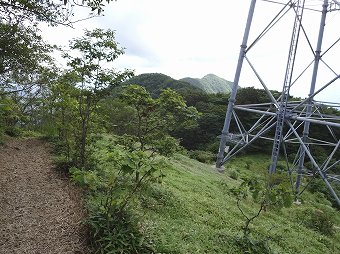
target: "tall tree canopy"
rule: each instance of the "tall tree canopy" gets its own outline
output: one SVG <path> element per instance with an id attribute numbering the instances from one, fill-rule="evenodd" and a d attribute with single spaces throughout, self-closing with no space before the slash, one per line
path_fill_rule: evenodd
<path id="1" fill-rule="evenodd" d="M 102 0 L 11 0 L 0 0 L 0 83 L 4 88 L 7 78 L 15 79 L 31 73 L 35 73 L 41 66 L 44 63 L 49 59 L 48 54 L 52 49 L 44 42 L 39 34 L 39 30 L 37 27 L 38 22 L 42 21 L 52 25 L 56 25 L 60 24 L 67 25 L 71 25 L 73 21 L 72 18 L 76 11 L 75 6 L 88 7 L 94 13 L 98 14 L 102 13 L 104 5 Z M 107 3 L 114 0 L 106 0 Z M 14 83 L 20 83 L 17 79 Z"/>
<path id="2" fill-rule="evenodd" d="M 37 69 L 41 63 L 48 61 L 51 58 L 47 55 L 51 51 L 51 47 L 44 43 L 41 36 L 37 34 L 37 29 L 34 27 L 26 27 L 20 24 L 16 24 L 0 23 L 0 75 L 10 74 L 15 75 L 19 75 L 25 73 L 30 73 Z"/>
<path id="3" fill-rule="evenodd" d="M 42 21 L 47 22 L 53 25 L 62 24 L 71 24 L 75 11 L 75 6 L 86 7 L 90 8 L 91 11 L 97 14 L 101 14 L 103 12 L 104 2 L 108 3 L 114 0 L 44 0 L 0 0 L 0 18 L 1 22 L 16 23 L 24 21 L 31 21 L 29 22 Z"/>
<path id="4" fill-rule="evenodd" d="M 85 163 L 85 152 L 88 134 L 91 123 L 92 116 L 96 109 L 99 101 L 107 94 L 109 86 L 115 86 L 119 84 L 127 78 L 132 76 L 133 72 L 129 70 L 119 71 L 112 68 L 108 69 L 103 67 L 108 65 L 124 53 L 123 49 L 119 48 L 118 44 L 115 40 L 114 32 L 111 30 L 96 29 L 92 31 L 85 30 L 84 36 L 73 40 L 70 43 L 70 49 L 72 50 L 72 54 L 65 54 L 65 56 L 68 60 L 68 65 L 71 69 L 67 70 L 72 73 L 77 81 L 76 84 L 79 89 L 78 102 L 78 108 L 81 125 L 81 132 L 79 138 L 79 164 L 82 168 Z"/>

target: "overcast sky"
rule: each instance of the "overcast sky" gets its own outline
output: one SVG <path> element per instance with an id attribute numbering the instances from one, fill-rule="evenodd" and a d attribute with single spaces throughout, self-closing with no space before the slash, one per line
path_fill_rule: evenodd
<path id="1" fill-rule="evenodd" d="M 60 45 L 67 45 L 71 38 L 80 37 L 84 28 L 90 29 L 97 28 L 109 28 L 116 31 L 116 38 L 122 47 L 126 48 L 125 54 L 118 59 L 114 65 L 118 68 L 125 68 L 134 69 L 136 74 L 157 72 L 165 74 L 177 79 L 186 77 L 201 78 L 208 73 L 212 73 L 228 80 L 233 81 L 239 52 L 249 7 L 250 0 L 151 0 L 119 0 L 106 7 L 104 17 L 97 18 L 75 24 L 74 29 L 70 29 L 63 27 L 42 29 L 44 36 L 49 42 Z M 291 11 L 273 28 L 266 35 L 247 55 L 269 88 L 275 90 L 281 90 L 284 78 L 294 15 Z M 273 18 L 283 6 L 281 5 L 258 0 L 256 7 L 249 40 L 249 45 Z M 340 16 L 338 11 L 328 13 L 323 49 L 327 49 L 340 35 Z M 315 49 L 321 13 L 313 11 L 305 10 L 303 20 L 306 32 L 313 48 Z M 301 39 L 299 43 L 295 77 L 314 59 L 306 39 Z M 291 90 L 294 96 L 306 97 L 309 91 L 312 69 L 310 67 Z M 327 63 L 336 73 L 340 73 L 340 46 L 336 44 L 324 58 Z M 246 62 L 241 75 L 240 85 L 261 88 L 260 84 Z M 323 100 L 339 101 L 340 84 L 338 80 L 334 85 L 318 97 Z M 322 63 L 317 88 L 334 78 L 335 74 Z M 306 0 L 306 7 L 320 9 L 323 1 L 317 0 Z M 276 0 L 285 4 L 288 0 Z"/>

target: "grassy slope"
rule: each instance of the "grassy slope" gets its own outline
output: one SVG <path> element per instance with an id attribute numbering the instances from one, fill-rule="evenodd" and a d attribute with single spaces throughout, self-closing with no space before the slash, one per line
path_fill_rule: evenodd
<path id="1" fill-rule="evenodd" d="M 142 227 L 149 235 L 160 253 L 239 253 L 234 241 L 235 237 L 240 236 L 243 220 L 237 207 L 235 199 L 228 191 L 230 187 L 237 186 L 241 181 L 229 178 L 228 173 L 232 169 L 248 175 L 264 173 L 263 166 L 269 162 L 263 157 L 253 156 L 238 158 L 228 164 L 225 174 L 221 174 L 214 171 L 211 165 L 203 164 L 178 154 L 172 161 L 174 167 L 167 171 L 164 181 L 161 185 L 154 185 L 141 199 L 140 208 L 136 208 L 143 217 L 143 223 Z M 274 236 L 280 241 L 271 241 L 271 246 L 275 253 L 323 253 L 340 253 L 340 236 L 339 228 L 333 237 L 327 237 L 302 225 L 297 218 L 297 214 L 304 214 L 302 211 L 315 209 L 312 205 L 325 209 L 332 210 L 336 217 L 338 226 L 340 223 L 339 213 L 329 208 L 328 201 L 324 204 L 315 202 L 316 197 L 307 193 L 304 197 L 304 204 L 300 206 L 293 206 L 277 212 L 272 211 L 263 213 L 260 218 L 255 221 L 254 227 L 258 235 Z M 250 202 L 245 204 L 247 211 L 255 211 L 257 206 Z M 245 169 L 247 163 L 249 169 Z"/>

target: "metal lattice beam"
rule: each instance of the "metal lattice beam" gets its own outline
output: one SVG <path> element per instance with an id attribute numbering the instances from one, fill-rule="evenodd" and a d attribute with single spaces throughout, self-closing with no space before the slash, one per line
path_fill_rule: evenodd
<path id="1" fill-rule="evenodd" d="M 283 7 L 247 49 L 247 44 L 255 8 L 256 0 L 252 0 L 250 6 L 245 30 L 241 47 L 232 90 L 229 101 L 216 162 L 216 167 L 223 172 L 223 166 L 228 160 L 260 139 L 273 144 L 269 173 L 275 173 L 278 161 L 283 157 L 286 163 L 288 171 L 297 199 L 306 188 L 310 181 L 303 182 L 304 177 L 321 178 L 340 207 L 339 194 L 332 187 L 331 183 L 340 184 L 340 173 L 336 171 L 340 164 L 339 155 L 340 139 L 339 135 L 340 125 L 340 115 L 323 114 L 323 108 L 340 108 L 340 103 L 331 103 L 316 101 L 315 96 L 325 91 L 340 79 L 340 74 L 323 59 L 324 55 L 340 41 L 340 37 L 328 48 L 322 53 L 322 45 L 326 24 L 325 20 L 328 12 L 340 9 L 333 6 L 340 7 L 339 1 L 332 1 L 324 0 L 320 11 L 321 17 L 316 47 L 313 51 L 314 60 L 298 75 L 295 74 L 295 58 L 298 54 L 298 43 L 301 35 L 308 41 L 308 47 L 312 49 L 309 37 L 303 26 L 302 17 L 305 10 L 310 10 L 305 5 L 306 0 L 287 1 Z M 266 83 L 256 69 L 255 65 L 249 60 L 247 54 L 250 49 L 254 50 L 254 45 L 265 37 L 268 31 L 277 24 L 286 13 L 292 9 L 294 13 L 294 20 L 282 92 L 280 98 L 275 98 L 270 89 L 270 85 Z M 256 104 L 240 105 L 235 105 L 236 96 L 244 59 L 265 91 L 269 102 Z M 313 66 L 309 92 L 305 99 L 297 101 L 290 101 L 290 89 L 311 66 Z M 336 76 L 316 91 L 316 85 L 320 62 Z M 259 116 L 253 125 L 247 129 L 238 116 L 239 111 Z M 322 160 L 313 156 L 313 149 L 320 146 L 328 152 L 327 158 Z M 310 128 L 315 125 L 325 129 L 326 138 L 315 137 Z M 298 145 L 294 161 L 290 162 L 286 151 L 292 145 Z M 230 122 L 234 122 L 238 133 L 230 133 Z M 307 159 L 313 168 L 306 168 Z M 276 1 L 264 1 L 270 3 L 279 3 Z M 230 144 L 232 149 L 225 149 Z M 293 176 L 297 178 L 293 184 Z M 293 75 L 298 76 L 293 81 Z"/>

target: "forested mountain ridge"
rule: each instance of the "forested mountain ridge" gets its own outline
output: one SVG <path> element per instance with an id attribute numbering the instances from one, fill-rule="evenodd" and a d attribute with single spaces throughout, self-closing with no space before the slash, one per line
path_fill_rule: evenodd
<path id="1" fill-rule="evenodd" d="M 202 92 L 202 91 L 210 94 L 223 93 L 230 93 L 232 85 L 232 82 L 228 81 L 213 74 L 205 75 L 202 79 L 196 78 L 187 77 L 179 80 L 174 79 L 171 77 L 164 74 L 158 73 L 145 73 L 133 77 L 127 80 L 124 84 L 136 84 L 140 85 L 144 87 L 154 96 L 158 96 L 163 89 L 170 88 L 177 91 L 182 94 L 189 91 Z"/>
<path id="2" fill-rule="evenodd" d="M 184 93 L 189 90 L 191 91 L 195 91 L 199 92 L 202 90 L 187 82 L 181 81 L 171 78 L 171 77 L 164 74 L 158 73 L 145 73 L 132 77 L 123 83 L 123 85 L 137 84 L 138 85 L 145 87 L 145 89 L 149 91 L 153 97 L 160 95 L 160 94 L 163 89 L 170 88 L 177 91 L 181 93 Z"/>
<path id="3" fill-rule="evenodd" d="M 193 78 L 187 77 L 179 80 L 192 84 L 191 85 L 201 89 L 202 90 L 208 93 L 214 93 L 212 94 L 219 93 L 230 93 L 232 88 L 232 82 L 219 77 L 216 75 L 212 74 L 208 74 L 201 78 L 202 79 L 197 78 Z"/>

